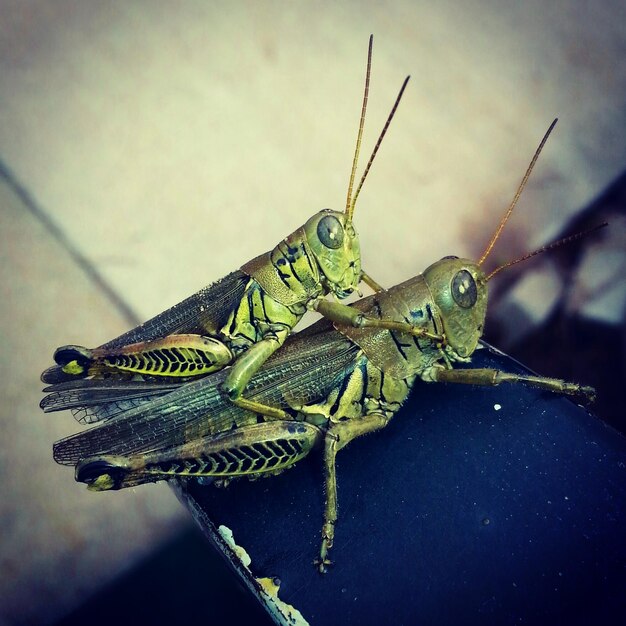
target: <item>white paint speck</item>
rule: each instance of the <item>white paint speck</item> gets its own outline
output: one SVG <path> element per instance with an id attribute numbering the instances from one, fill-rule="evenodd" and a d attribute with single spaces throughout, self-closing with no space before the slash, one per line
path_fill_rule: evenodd
<path id="1" fill-rule="evenodd" d="M 501 409 L 502 408 L 500 404 L 494 404 L 494 410 L 497 411 Z"/>

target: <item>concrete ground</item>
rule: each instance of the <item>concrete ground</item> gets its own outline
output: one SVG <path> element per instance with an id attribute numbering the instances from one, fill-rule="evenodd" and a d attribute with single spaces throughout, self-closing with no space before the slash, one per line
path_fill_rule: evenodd
<path id="1" fill-rule="evenodd" d="M 360 109 L 368 35 L 375 34 L 371 92 L 363 146 L 366 159 L 405 75 L 413 77 L 359 200 L 354 223 L 360 231 L 365 269 L 384 285 L 399 283 L 445 254 L 479 255 L 510 199 L 545 129 L 557 114 L 561 119 L 542 156 L 496 258 L 509 259 L 545 242 L 621 173 L 626 162 L 626 8 L 621 0 L 497 2 L 296 3 L 121 2 L 0 0 L 0 317 L 2 401 L 0 545 L 0 624 L 51 623 L 190 522 L 165 484 L 122 493 L 92 494 L 74 483 L 72 472 L 51 461 L 51 442 L 78 430 L 70 415 L 41 414 L 39 377 L 57 346 L 68 343 L 96 345 L 160 311 L 268 249 L 322 207 L 343 208 Z M 608 306 L 595 306 L 618 320 L 623 302 Z M 551 295 L 534 292 L 526 306 L 541 305 Z M 624 240 L 622 229 L 612 234 L 614 247 Z"/>

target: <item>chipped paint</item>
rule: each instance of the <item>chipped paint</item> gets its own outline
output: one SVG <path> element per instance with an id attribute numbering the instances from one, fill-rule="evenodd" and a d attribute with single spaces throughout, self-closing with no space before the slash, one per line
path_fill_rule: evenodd
<path id="1" fill-rule="evenodd" d="M 282 626 L 308 626 L 308 622 L 296 608 L 289 604 L 281 600 L 278 596 L 280 585 L 280 580 L 276 577 L 254 577 L 257 584 L 257 591 L 267 610 L 276 623 Z M 249 573 L 253 576 L 250 567 L 252 560 L 246 550 L 235 542 L 232 530 L 224 525 L 220 525 L 217 530 L 233 553 Z"/>
<path id="2" fill-rule="evenodd" d="M 278 596 L 280 585 L 280 581 L 275 578 L 257 578 L 256 580 L 260 585 L 264 599 L 268 608 L 280 623 L 291 626 L 308 626 L 308 622 L 296 608 L 289 604 L 281 600 Z"/>
<path id="3" fill-rule="evenodd" d="M 241 546 L 237 545 L 234 539 L 233 533 L 231 529 L 223 525 L 220 525 L 217 530 L 244 566 L 248 569 L 251 563 L 251 558 L 245 549 Z"/>

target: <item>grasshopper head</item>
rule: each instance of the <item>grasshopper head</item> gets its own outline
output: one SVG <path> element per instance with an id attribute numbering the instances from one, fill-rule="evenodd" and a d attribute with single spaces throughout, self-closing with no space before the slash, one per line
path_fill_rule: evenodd
<path id="1" fill-rule="evenodd" d="M 557 120 L 555 119 L 544 136 L 508 209 L 480 258 L 477 262 L 455 257 L 445 257 L 432 265 L 424 272 L 424 277 L 429 287 L 433 300 L 441 315 L 447 344 L 461 357 L 469 357 L 474 351 L 482 334 L 486 315 L 487 301 L 487 282 L 494 274 L 517 261 L 502 265 L 487 276 L 481 267 L 496 243 L 516 204 L 544 145 Z"/>
<path id="2" fill-rule="evenodd" d="M 304 226 L 307 240 L 319 267 L 328 290 L 340 298 L 344 298 L 355 290 L 360 280 L 361 270 L 361 264 L 360 245 L 358 236 L 350 219 L 345 213 L 324 209 L 308 220 Z"/>
<path id="3" fill-rule="evenodd" d="M 338 298 L 344 298 L 357 289 L 361 276 L 361 260 L 359 239 L 352 223 L 358 196 L 380 146 L 398 106 L 410 77 L 406 77 L 371 155 L 360 181 L 353 195 L 353 188 L 362 138 L 369 90 L 373 37 L 369 37 L 368 58 L 364 93 L 359 127 L 354 157 L 349 181 L 345 212 L 340 212 L 324 209 L 308 220 L 304 227 L 308 243 L 314 255 L 322 274 L 322 280 L 328 292 L 334 293 Z"/>
<path id="4" fill-rule="evenodd" d="M 455 257 L 446 257 L 428 267 L 423 274 L 442 319 L 447 344 L 461 357 L 468 357 L 473 353 L 483 332 L 487 306 L 487 278 L 481 267 L 472 261 Z"/>

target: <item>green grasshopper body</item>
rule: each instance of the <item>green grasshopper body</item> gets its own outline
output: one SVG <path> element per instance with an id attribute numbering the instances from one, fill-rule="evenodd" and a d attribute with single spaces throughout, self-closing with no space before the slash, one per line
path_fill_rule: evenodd
<path id="1" fill-rule="evenodd" d="M 132 375 L 157 377 L 166 382 L 209 374 L 237 361 L 237 365 L 230 370 L 230 387 L 240 394 L 252 373 L 281 345 L 308 308 L 314 308 L 329 292 L 343 298 L 356 289 L 361 277 L 359 242 L 354 229 L 342 213 L 322 211 L 269 252 L 256 258 L 215 284 L 199 292 L 173 308 L 97 349 L 89 350 L 76 346 L 66 346 L 56 350 L 55 359 L 61 364 L 43 373 L 44 382 L 61 380 L 73 376 L 106 376 L 123 380 Z M 324 244 L 333 242 L 327 236 L 328 231 L 346 234 L 340 238 L 341 247 L 331 248 Z"/>
<path id="2" fill-rule="evenodd" d="M 516 375 L 489 369 L 453 369 L 453 363 L 467 363 L 478 344 L 483 329 L 487 302 L 487 279 L 480 266 L 471 261 L 449 257 L 432 265 L 421 275 L 351 305 L 354 312 L 382 322 L 382 327 L 332 326 L 324 320 L 288 339 L 285 346 L 251 379 L 248 390 L 253 401 L 282 408 L 290 418 L 278 420 L 233 406 L 221 390 L 225 371 L 168 391 L 157 390 L 158 397 L 151 398 L 149 384 L 138 382 L 119 390 L 106 386 L 107 381 L 83 380 L 79 386 L 53 388 L 43 403 L 45 411 L 87 406 L 98 417 L 108 417 L 111 402 L 123 411 L 97 427 L 59 441 L 54 445 L 54 458 L 58 463 L 76 466 L 76 478 L 96 491 L 125 488 L 165 479 L 204 477 L 256 477 L 278 473 L 306 456 L 315 446 L 323 448 L 327 497 L 318 567 L 325 572 L 337 517 L 336 453 L 354 438 L 384 427 L 405 401 L 416 379 L 490 385 L 502 382 L 525 382 L 537 387 L 566 394 L 592 396 L 593 389 L 553 379 Z M 125 410 L 127 401 L 139 401 L 138 406 Z"/>
<path id="3" fill-rule="evenodd" d="M 352 222 L 357 196 L 400 100 L 408 79 L 404 83 L 377 143 L 354 197 L 352 190 L 362 135 L 369 86 L 372 46 L 370 37 L 364 99 L 345 212 L 322 210 L 268 252 L 257 257 L 226 277 L 145 323 L 96 349 L 73 345 L 59 347 L 53 355 L 57 364 L 43 373 L 42 382 L 55 383 L 88 377 L 103 377 L 124 381 L 137 376 L 158 380 L 165 385 L 207 375 L 232 364 L 223 386 L 232 402 L 243 408 L 260 411 L 269 416 L 281 417 L 282 413 L 269 406 L 259 406 L 242 395 L 250 379 L 268 358 L 280 347 L 307 310 L 317 310 L 331 319 L 342 313 L 346 306 L 338 303 L 328 309 L 323 306 L 324 298 L 330 294 L 341 300 L 357 290 L 361 279 L 374 289 L 381 289 L 362 269 L 359 241 Z"/>
<path id="4" fill-rule="evenodd" d="M 81 411 L 92 421 L 106 420 L 103 424 L 55 443 L 53 456 L 58 463 L 75 466 L 76 479 L 95 491 L 118 489 L 166 479 L 212 477 L 222 480 L 237 477 L 255 477 L 276 474 L 304 458 L 315 446 L 323 448 L 326 496 L 320 553 L 316 563 L 321 573 L 327 570 L 337 516 L 337 492 L 335 462 L 337 453 L 354 438 L 384 428 L 405 401 L 416 380 L 498 386 L 502 382 L 521 382 L 550 391 L 593 398 L 594 389 L 555 379 L 513 374 L 493 369 L 455 368 L 459 364 L 468 364 L 482 337 L 487 309 L 488 279 L 517 260 L 504 264 L 488 274 L 481 268 L 515 205 L 554 123 L 541 143 L 506 214 L 478 262 L 446 256 L 426 269 L 424 273 L 388 290 L 383 290 L 350 306 L 323 301 L 316 307 L 335 323 L 324 320 L 286 340 L 285 346 L 251 376 L 246 388 L 250 398 L 248 406 L 233 405 L 224 384 L 238 366 L 184 384 L 159 384 L 152 380 L 81 379 L 52 385 L 42 403 L 45 412 L 70 408 Z"/>

